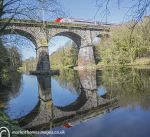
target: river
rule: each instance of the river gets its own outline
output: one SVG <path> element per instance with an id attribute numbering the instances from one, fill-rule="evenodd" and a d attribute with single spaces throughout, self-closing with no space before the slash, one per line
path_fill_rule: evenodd
<path id="1" fill-rule="evenodd" d="M 5 91 L 1 90 L 0 103 L 0 109 L 4 111 L 11 119 L 17 120 L 22 128 L 32 131 L 48 131 L 54 131 L 59 131 L 59 133 L 50 136 L 79 137 L 148 137 L 150 134 L 149 126 L 150 128 L 150 69 L 143 69 L 128 68 L 124 69 L 116 69 L 94 70 L 83 70 L 77 71 L 70 69 L 60 71 L 60 75 L 50 76 L 35 76 L 21 73 L 18 81 L 10 91 Z M 13 81 L 16 81 L 15 76 Z M 41 134 L 40 136 L 45 136 Z"/>

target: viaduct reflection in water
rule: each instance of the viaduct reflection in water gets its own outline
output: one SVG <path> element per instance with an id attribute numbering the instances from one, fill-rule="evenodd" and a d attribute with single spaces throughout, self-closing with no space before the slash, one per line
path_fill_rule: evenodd
<path id="1" fill-rule="evenodd" d="M 33 110 L 25 116 L 19 119 L 18 120 L 21 126 L 24 128 L 32 130 L 44 130 L 49 129 L 53 127 L 63 125 L 64 122 L 77 122 L 85 120 L 97 115 L 102 114 L 108 112 L 117 107 L 118 107 L 118 102 L 116 97 L 111 96 L 108 92 L 104 95 L 103 96 L 99 96 L 97 90 L 99 89 L 97 88 L 98 82 L 97 84 L 96 70 L 91 71 L 81 70 L 83 71 L 79 71 L 78 79 L 79 83 L 78 84 L 74 83 L 73 85 L 78 85 L 78 87 L 72 87 L 77 90 L 78 94 L 79 93 L 78 97 L 74 101 L 69 104 L 65 106 L 58 106 L 54 104 L 52 99 L 51 82 L 51 77 L 45 76 L 39 76 L 37 77 L 39 85 L 39 101 Z M 77 76 L 76 74 L 75 77 Z"/>

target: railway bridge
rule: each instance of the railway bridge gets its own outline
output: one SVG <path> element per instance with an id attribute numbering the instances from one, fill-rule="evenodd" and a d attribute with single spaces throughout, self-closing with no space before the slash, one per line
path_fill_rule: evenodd
<path id="1" fill-rule="evenodd" d="M 48 48 L 48 43 L 51 38 L 55 36 L 65 36 L 69 38 L 75 42 L 78 47 L 78 67 L 82 67 L 95 64 L 95 62 L 93 50 L 93 41 L 95 37 L 99 37 L 108 36 L 109 34 L 109 28 L 108 26 L 100 25 L 95 25 L 77 24 L 65 23 L 45 22 L 41 22 L 30 20 L 21 20 L 15 19 L 8 23 L 6 29 L 2 32 L 0 32 L 0 36 L 10 34 L 17 34 L 25 37 L 31 41 L 35 46 L 37 63 L 36 68 L 37 72 L 38 71 L 46 72 L 50 70 L 50 66 Z M 4 26 L 8 21 L 8 19 L 2 19 L 4 20 L 0 20 L 0 27 Z"/>

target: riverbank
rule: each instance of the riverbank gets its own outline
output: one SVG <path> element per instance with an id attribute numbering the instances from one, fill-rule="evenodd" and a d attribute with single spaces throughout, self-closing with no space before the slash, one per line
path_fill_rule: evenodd
<path id="1" fill-rule="evenodd" d="M 89 66 L 81 67 L 67 68 L 68 67 L 64 68 L 58 68 L 56 69 L 63 70 L 71 69 L 76 70 L 93 70 L 98 69 L 96 70 L 107 69 L 116 69 L 114 68 L 118 69 L 129 68 L 144 69 L 150 69 L 150 65 L 138 65 L 134 64 L 136 65 L 123 65 L 125 66 L 117 65 L 97 65 Z"/>
<path id="2" fill-rule="evenodd" d="M 11 134 L 13 131 L 24 131 L 19 125 L 17 121 L 11 120 L 4 112 L 0 111 L 0 127 L 7 127 L 9 130 Z M 29 135 L 23 134 L 25 135 L 17 134 L 12 134 L 11 137 L 19 137 L 17 136 L 22 137 L 35 137 L 33 135 Z"/>
<path id="3" fill-rule="evenodd" d="M 120 68 L 129 67 L 142 68 L 146 68 L 150 69 L 150 58 L 146 57 L 142 57 L 144 58 L 139 58 L 135 60 L 131 65 L 131 63 L 123 64 L 113 64 L 109 63 L 111 64 L 106 64 L 102 62 L 99 62 L 99 63 L 95 65 L 79 66 L 75 66 L 69 65 L 65 66 L 53 65 L 52 64 L 51 69 L 58 69 L 56 70 L 65 69 L 72 69 L 76 70 L 89 69 L 95 69 L 110 68 Z"/>

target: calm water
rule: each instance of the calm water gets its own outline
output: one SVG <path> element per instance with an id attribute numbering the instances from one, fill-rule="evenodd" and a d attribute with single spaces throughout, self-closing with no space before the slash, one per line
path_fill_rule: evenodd
<path id="1" fill-rule="evenodd" d="M 25 74 L 22 74 L 15 84 L 12 90 L 5 92 L 0 90 L 0 108 L 4 111 L 13 119 L 18 120 L 19 124 L 25 129 L 41 131 L 64 131 L 64 134 L 60 135 L 50 135 L 48 136 L 81 137 L 150 137 L 150 131 L 149 129 L 150 125 L 150 70 L 146 69 L 126 69 L 122 70 L 104 70 L 82 71 L 77 71 L 69 70 L 61 71 L 59 76 L 38 76 L 38 77 Z M 40 136 L 46 136 L 45 134 Z"/>

